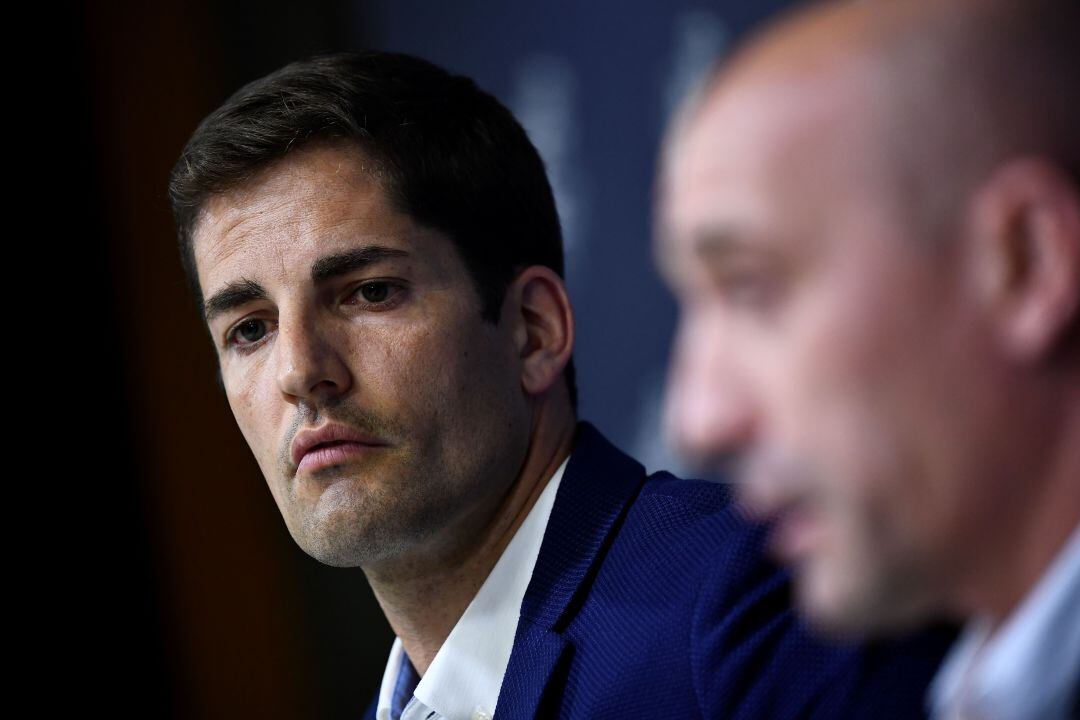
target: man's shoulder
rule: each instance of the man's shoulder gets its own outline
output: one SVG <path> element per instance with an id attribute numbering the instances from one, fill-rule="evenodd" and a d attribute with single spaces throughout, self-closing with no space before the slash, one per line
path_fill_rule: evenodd
<path id="1" fill-rule="evenodd" d="M 605 550 L 596 557 L 594 583 L 624 575 L 642 578 L 657 574 L 667 575 L 676 569 L 683 574 L 667 580 L 668 589 L 680 588 L 684 595 L 707 578 L 714 582 L 729 582 L 753 568 L 767 575 L 784 572 L 763 557 L 764 527 L 749 521 L 737 503 L 730 483 L 679 477 L 665 470 L 646 475 L 645 468 L 606 440 L 594 427 L 582 422 L 571 466 L 574 471 L 569 483 L 564 477 L 565 501 L 560 512 L 573 514 L 577 525 L 595 520 L 591 516 L 619 509 L 619 517 L 606 528 Z"/>
<path id="2" fill-rule="evenodd" d="M 641 573 L 671 567 L 678 567 L 687 574 L 680 584 L 731 583 L 748 575 L 767 576 L 786 574 L 782 569 L 768 561 L 763 552 L 765 528 L 749 520 L 735 500 L 731 486 L 726 483 L 678 477 L 665 471 L 649 475 L 628 508 L 624 522 L 613 539 L 612 550 L 617 553 L 624 544 L 632 556 L 631 570 Z M 657 562 L 649 564 L 645 559 L 654 555 Z"/>
<path id="3" fill-rule="evenodd" d="M 600 707 L 632 716 L 690 715 L 794 718 L 820 711 L 826 717 L 918 717 L 923 688 L 937 660 L 903 659 L 891 664 L 903 679 L 892 710 L 884 713 L 871 701 L 870 712 L 852 711 L 862 690 L 880 675 L 861 648 L 835 646 L 817 640 L 797 619 L 791 605 L 789 574 L 768 558 L 764 550 L 767 529 L 744 516 L 729 484 L 677 477 L 665 471 L 647 475 L 642 467 L 609 445 L 601 449 L 591 437 L 588 476 L 578 474 L 575 484 L 634 486 L 578 588 L 576 608 L 562 632 L 574 649 L 565 671 L 559 715 L 588 717 Z M 582 494 L 564 506 L 565 517 L 579 521 L 600 510 L 581 507 Z"/>
<path id="4" fill-rule="evenodd" d="M 640 498 L 666 498 L 672 502 L 707 514 L 729 509 L 734 503 L 734 496 L 730 485 L 726 483 L 678 477 L 667 471 L 659 471 L 648 476 L 639 495 Z"/>
<path id="5" fill-rule="evenodd" d="M 630 508 L 630 514 L 663 516 L 668 519 L 668 532 L 681 528 L 709 527 L 714 526 L 729 533 L 739 533 L 760 531 L 760 526 L 749 521 L 737 502 L 731 486 L 727 483 L 677 477 L 666 470 L 649 475 Z"/>
<path id="6" fill-rule="evenodd" d="M 622 520 L 613 527 L 605 550 L 594 568 L 594 574 L 575 624 L 585 643 L 651 638 L 668 648 L 679 647 L 687 653 L 694 641 L 694 627 L 711 621 L 712 608 L 730 609 L 748 597 L 787 590 L 787 572 L 764 556 L 764 528 L 747 520 L 734 500 L 730 487 L 711 481 L 679 478 L 665 471 L 648 476 L 627 506 Z M 585 632 L 590 624 L 616 615 L 626 632 L 619 635 L 596 638 Z M 785 613 L 782 602 L 775 610 Z"/>

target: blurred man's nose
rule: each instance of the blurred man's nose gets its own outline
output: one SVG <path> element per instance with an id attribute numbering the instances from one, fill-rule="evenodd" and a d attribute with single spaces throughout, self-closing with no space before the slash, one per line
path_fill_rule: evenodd
<path id="1" fill-rule="evenodd" d="M 701 470 L 716 471 L 733 458 L 750 439 L 754 421 L 750 390 L 732 358 L 732 349 L 726 345 L 722 333 L 701 323 L 682 320 L 679 325 L 669 379 L 665 411 L 665 426 L 669 441 L 678 454 L 691 466 Z"/>
<path id="2" fill-rule="evenodd" d="M 313 318 L 297 312 L 294 316 L 281 316 L 274 348 L 277 370 L 277 378 L 280 389 L 290 402 L 305 401 L 316 402 L 345 393 L 351 385 L 351 372 L 336 343 L 331 341 Z"/>

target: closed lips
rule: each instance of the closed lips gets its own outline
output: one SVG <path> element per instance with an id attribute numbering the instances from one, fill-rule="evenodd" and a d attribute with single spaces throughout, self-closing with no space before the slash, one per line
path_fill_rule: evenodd
<path id="1" fill-rule="evenodd" d="M 378 446 L 387 444 L 375 436 L 340 425 L 332 424 L 317 429 L 300 431 L 293 439 L 291 456 L 294 465 L 298 465 L 306 454 L 314 450 L 338 445 L 351 444 Z"/>

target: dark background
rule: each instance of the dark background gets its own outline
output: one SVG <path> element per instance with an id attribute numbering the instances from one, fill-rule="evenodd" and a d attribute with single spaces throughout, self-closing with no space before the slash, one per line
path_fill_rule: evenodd
<path id="1" fill-rule="evenodd" d="M 57 695 L 43 699 L 113 716 L 225 718 L 357 717 L 376 690 L 392 638 L 360 571 L 322 567 L 294 546 L 214 381 L 214 354 L 183 284 L 165 190 L 168 171 L 197 122 L 243 83 L 315 52 L 366 47 L 411 52 L 473 77 L 517 113 L 545 158 L 562 215 L 567 244 L 569 290 L 578 316 L 577 362 L 582 414 L 652 469 L 672 466 L 658 433 L 658 413 L 675 308 L 650 265 L 651 189 L 660 134 L 676 100 L 705 66 L 742 34 L 789 3 L 782 0 L 691 2 L 464 0 L 452 3 L 416 0 L 161 2 L 83 3 L 62 19 L 61 52 L 44 90 L 60 93 L 59 129 L 50 136 L 65 161 L 46 186 L 57 200 L 46 218 L 57 240 L 40 244 L 70 273 L 55 291 L 53 318 L 77 318 L 61 331 L 60 368 L 44 387 L 47 411 L 78 409 L 77 433 L 44 458 L 63 482 L 49 500 L 65 511 L 65 555 L 48 565 L 60 579 L 43 604 L 51 640 L 42 672 Z M 36 532 L 57 522 L 35 516 Z"/>

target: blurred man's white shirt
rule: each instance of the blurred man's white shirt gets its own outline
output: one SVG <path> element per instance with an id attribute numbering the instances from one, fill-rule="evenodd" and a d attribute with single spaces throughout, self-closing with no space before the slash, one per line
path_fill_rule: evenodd
<path id="1" fill-rule="evenodd" d="M 943 664 L 929 691 L 934 719 L 977 718 L 981 720 L 1068 720 L 1080 676 L 1080 531 L 1078 527 L 1043 577 L 1014 613 L 994 633 L 990 633 L 990 622 L 984 618 L 971 621 Z"/>

